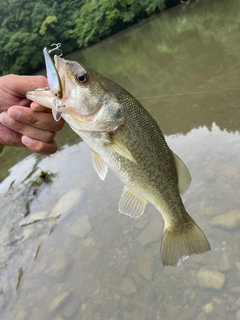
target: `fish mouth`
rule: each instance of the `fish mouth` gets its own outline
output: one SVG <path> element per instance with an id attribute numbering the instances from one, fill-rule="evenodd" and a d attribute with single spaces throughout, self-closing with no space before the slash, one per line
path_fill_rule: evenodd
<path id="1" fill-rule="evenodd" d="M 55 65 L 60 81 L 62 89 L 62 97 L 61 101 L 63 105 L 58 107 L 58 112 L 65 113 L 69 114 L 70 115 L 78 121 L 80 120 L 82 122 L 88 123 L 95 122 L 99 112 L 101 110 L 102 104 L 100 104 L 96 110 L 89 114 L 83 114 L 78 111 L 74 110 L 72 107 L 65 105 L 65 101 L 67 100 L 71 93 L 71 85 L 67 85 L 67 81 L 70 81 L 72 85 L 75 85 L 76 81 L 75 75 L 77 72 L 77 66 L 76 62 L 63 59 L 61 56 L 54 55 L 54 61 Z"/>
<path id="2" fill-rule="evenodd" d="M 62 89 L 62 97 L 61 99 L 64 105 L 65 99 L 66 101 L 71 94 L 72 90 L 72 89 L 76 84 L 76 80 L 74 74 L 75 74 L 74 69 L 72 66 L 74 64 L 70 62 L 72 61 L 66 60 L 64 59 L 59 56 L 55 55 L 54 57 L 54 61 L 57 73 L 58 73 L 59 78 Z"/>

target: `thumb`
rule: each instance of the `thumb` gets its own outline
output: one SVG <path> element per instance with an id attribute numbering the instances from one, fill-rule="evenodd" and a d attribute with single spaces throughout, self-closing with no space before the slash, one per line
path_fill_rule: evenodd
<path id="1" fill-rule="evenodd" d="M 47 78 L 41 75 L 33 76 L 28 76 L 10 75 L 6 75 L 8 76 L 4 76 L 4 85 L 8 87 L 13 91 L 14 91 L 16 96 L 23 97 L 25 97 L 26 93 L 26 92 L 37 89 L 38 88 L 43 88 L 48 86 Z"/>

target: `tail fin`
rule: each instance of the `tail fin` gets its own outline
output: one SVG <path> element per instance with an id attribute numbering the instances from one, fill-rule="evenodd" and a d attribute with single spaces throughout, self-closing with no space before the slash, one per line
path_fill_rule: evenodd
<path id="1" fill-rule="evenodd" d="M 161 247 L 161 252 L 162 262 L 164 266 L 176 266 L 181 265 L 183 261 L 187 259 L 191 254 L 199 254 L 211 250 L 210 245 L 205 235 L 193 220 L 191 218 L 191 222 L 188 224 L 188 228 L 182 231 L 178 230 L 175 231 L 173 230 L 170 231 L 166 229 L 162 240 Z"/>

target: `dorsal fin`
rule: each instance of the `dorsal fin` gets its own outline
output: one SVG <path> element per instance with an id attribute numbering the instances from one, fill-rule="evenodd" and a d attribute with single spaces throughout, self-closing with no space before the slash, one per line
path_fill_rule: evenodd
<path id="1" fill-rule="evenodd" d="M 178 177 L 178 186 L 180 194 L 182 194 L 182 195 L 186 192 L 190 185 L 191 181 L 191 177 L 190 173 L 188 169 L 182 160 L 173 152 L 172 152 L 174 159 L 177 171 Z"/>

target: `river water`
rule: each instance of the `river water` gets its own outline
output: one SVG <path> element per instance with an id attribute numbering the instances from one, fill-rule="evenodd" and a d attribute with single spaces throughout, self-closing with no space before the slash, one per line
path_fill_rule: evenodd
<path id="1" fill-rule="evenodd" d="M 138 320 L 172 319 L 177 320 L 240 319 L 240 105 L 240 4 L 238 0 L 199 1 L 186 6 L 180 6 L 138 24 L 83 51 L 75 53 L 66 58 L 79 61 L 117 82 L 137 97 L 158 121 L 169 145 L 185 162 L 193 176 L 191 186 L 183 198 L 187 210 L 201 227 L 211 243 L 212 251 L 199 256 L 192 256 L 177 268 L 162 266 L 159 251 L 163 225 L 162 217 L 153 206 L 148 205 L 145 214 L 137 219 L 132 219 L 117 212 L 123 186 L 110 171 L 105 182 L 100 180 L 92 167 L 89 147 L 66 125 L 57 136 L 60 151 L 50 156 L 39 156 L 24 149 L 6 148 L 0 157 L 0 199 L 1 203 L 0 230 L 0 319 L 27 319 Z M 52 182 L 37 186 L 33 184 L 42 170 L 53 174 Z M 28 225 L 30 218 L 38 221 Z"/>

